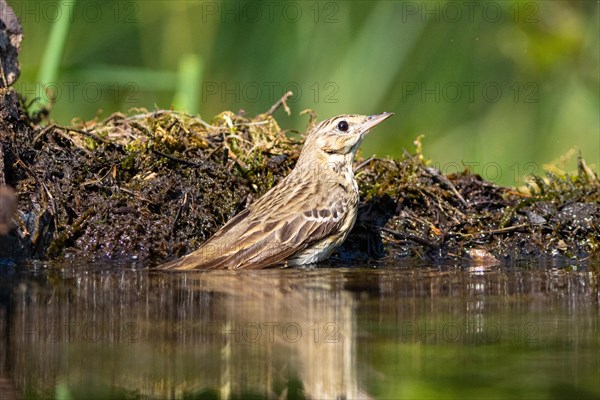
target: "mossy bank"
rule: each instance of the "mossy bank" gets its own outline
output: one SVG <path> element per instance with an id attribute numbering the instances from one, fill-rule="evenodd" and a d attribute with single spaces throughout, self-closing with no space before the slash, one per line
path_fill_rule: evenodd
<path id="1" fill-rule="evenodd" d="M 136 110 L 127 115 L 114 114 L 102 121 L 84 121 L 65 128 L 44 120 L 42 124 L 29 116 L 13 89 L 4 89 L 0 95 L 1 114 L 0 131 L 2 169 L 6 185 L 13 187 L 18 195 L 18 208 L 11 228 L 0 244 L 1 257 L 12 260 L 45 259 L 73 259 L 83 262 L 114 262 L 119 265 L 151 266 L 194 250 L 230 218 L 260 196 L 292 170 L 303 142 L 292 137 L 272 115 L 275 109 L 253 117 L 226 111 L 207 121 L 195 116 L 164 110 Z M 413 154 L 406 153 L 401 159 L 357 159 L 355 168 L 361 196 L 361 204 L 356 225 L 346 242 L 329 262 L 335 265 L 383 264 L 390 260 L 472 262 L 491 264 L 504 262 L 513 263 L 541 256 L 557 264 L 581 263 L 598 256 L 600 249 L 600 186 L 596 175 L 580 157 L 577 172 L 573 175 L 537 177 L 527 188 L 518 189 L 501 187 L 468 172 L 447 176 L 430 167 L 421 149 L 420 139 Z M 316 121 L 314 114 L 308 114 L 307 128 Z"/>

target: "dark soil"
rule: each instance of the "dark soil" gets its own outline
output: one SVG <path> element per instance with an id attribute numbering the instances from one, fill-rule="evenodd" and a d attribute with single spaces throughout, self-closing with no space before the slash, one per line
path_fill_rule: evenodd
<path id="1" fill-rule="evenodd" d="M 35 258 L 52 259 L 72 258 L 82 262 L 111 261 L 127 265 L 151 266 L 194 250 L 230 218 L 260 196 L 290 171 L 301 149 L 301 143 L 288 138 L 269 112 L 252 118 L 226 111 L 207 123 L 193 116 L 167 111 L 145 112 L 129 116 L 116 114 L 101 122 L 93 121 L 70 127 L 36 125 L 24 111 L 15 92 L 9 89 L 0 94 L 0 136 L 6 184 L 17 189 L 19 205 L 10 234 L 1 238 L 0 256 L 14 260 Z M 578 171 L 574 176 L 538 178 L 526 191 L 501 187 L 468 173 L 446 176 L 429 166 L 420 151 L 397 160 L 383 159 L 358 160 L 356 173 L 362 200 L 357 224 L 346 242 L 333 258 L 333 263 L 345 264 L 385 258 L 434 261 L 468 260 L 489 264 L 543 257 L 555 263 L 568 264 L 598 256 L 600 243 L 600 188 L 597 177 L 580 158 Z"/>

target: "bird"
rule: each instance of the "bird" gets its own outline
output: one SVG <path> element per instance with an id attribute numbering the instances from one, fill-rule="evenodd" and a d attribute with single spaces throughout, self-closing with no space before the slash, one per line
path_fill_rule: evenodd
<path id="1" fill-rule="evenodd" d="M 320 122 L 309 131 L 296 164 L 290 173 L 262 196 L 230 220 L 195 251 L 182 257 L 158 266 L 157 269 L 167 270 L 242 269 L 258 269 L 277 266 L 286 267 L 317 263 L 327 258 L 346 238 L 356 221 L 359 199 L 359 192 L 353 169 L 353 160 L 366 134 L 374 127 L 390 117 L 394 113 L 384 112 L 374 115 L 343 114 Z"/>

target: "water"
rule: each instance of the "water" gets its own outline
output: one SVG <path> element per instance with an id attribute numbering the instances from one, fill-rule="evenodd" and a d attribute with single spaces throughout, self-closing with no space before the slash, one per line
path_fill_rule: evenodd
<path id="1" fill-rule="evenodd" d="M 453 398 L 462 399 L 537 398 L 600 398 L 600 326 L 598 273 L 593 270 L 547 270 L 531 266 L 519 269 L 473 267 L 285 270 L 179 273 L 85 270 L 34 270 L 2 277 L 0 322 L 3 400 L 15 395 L 27 398 L 160 398 L 175 397 L 202 398 Z"/>

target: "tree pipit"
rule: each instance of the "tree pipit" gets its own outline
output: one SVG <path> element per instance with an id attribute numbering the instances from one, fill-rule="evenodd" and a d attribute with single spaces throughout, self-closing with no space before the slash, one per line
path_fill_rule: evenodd
<path id="1" fill-rule="evenodd" d="M 343 115 L 328 119 L 315 126 L 308 134 L 296 165 L 292 172 L 260 198 L 229 221 L 197 250 L 174 261 L 161 265 L 158 269 L 180 270 L 203 269 L 256 269 L 279 265 L 293 266 L 314 263 L 325 259 L 344 241 L 356 220 L 359 196 L 352 165 L 356 153 L 364 137 L 372 128 L 394 114 L 383 113 L 371 116 Z"/>

